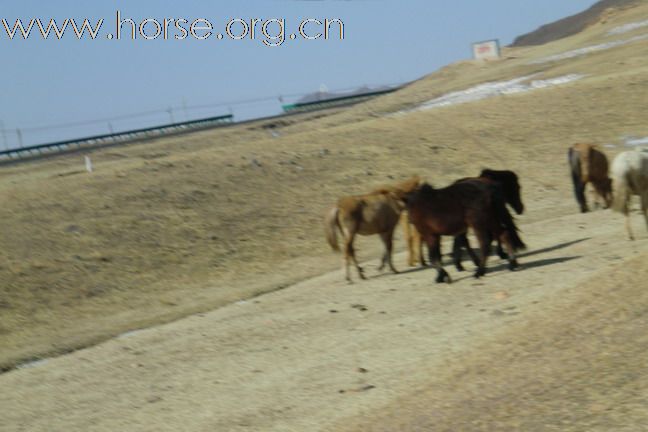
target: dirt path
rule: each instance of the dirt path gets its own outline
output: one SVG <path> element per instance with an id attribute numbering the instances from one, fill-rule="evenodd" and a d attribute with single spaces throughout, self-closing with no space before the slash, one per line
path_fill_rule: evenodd
<path id="1" fill-rule="evenodd" d="M 500 346 L 539 317 L 550 323 L 570 316 L 580 285 L 590 280 L 616 274 L 641 275 L 623 267 L 629 263 L 645 272 L 648 255 L 648 237 L 637 214 L 634 221 L 641 238 L 633 243 L 625 240 L 621 217 L 605 210 L 585 215 L 576 214 L 523 225 L 524 238 L 532 249 L 520 259 L 524 269 L 510 273 L 500 260 L 490 259 L 490 272 L 482 281 L 450 271 L 456 282 L 450 285 L 435 285 L 433 270 L 411 271 L 398 275 L 377 275 L 374 262 L 367 266 L 370 281 L 347 285 L 339 271 L 299 283 L 286 289 L 163 326 L 121 336 L 106 343 L 0 376 L 0 429 L 11 431 L 307 431 L 351 429 L 383 430 L 370 423 L 384 408 L 387 416 L 383 426 L 404 424 L 397 408 L 408 405 L 407 420 L 426 407 L 413 404 L 419 394 L 425 396 L 431 384 L 455 373 L 464 360 L 479 358 L 481 346 Z M 543 340 L 543 331 L 537 331 L 535 343 L 552 352 L 552 339 Z M 436 430 L 422 420 L 410 430 Z M 491 405 L 474 405 L 475 410 L 493 412 Z M 481 375 L 498 375 L 485 368 Z M 446 401 L 451 405 L 461 397 Z M 451 426 L 452 415 L 445 418 Z"/>

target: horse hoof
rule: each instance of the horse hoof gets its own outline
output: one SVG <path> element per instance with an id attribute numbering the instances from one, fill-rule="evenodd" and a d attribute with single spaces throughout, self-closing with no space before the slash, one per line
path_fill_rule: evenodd
<path id="1" fill-rule="evenodd" d="M 465 271 L 465 268 L 460 264 L 456 264 L 455 266 L 457 271 L 461 272 Z"/>
<path id="2" fill-rule="evenodd" d="M 444 271 L 441 272 L 440 271 L 436 279 L 437 284 L 438 283 L 445 283 L 443 282 L 451 283 L 451 279 L 448 273 Z"/>
<path id="3" fill-rule="evenodd" d="M 508 265 L 509 270 L 513 271 L 519 267 L 519 263 L 515 260 L 513 260 L 509 262 L 509 267 Z"/>
<path id="4" fill-rule="evenodd" d="M 478 269 L 474 274 L 474 276 L 477 280 L 478 279 L 483 276 L 484 276 L 486 272 L 482 269 Z"/>

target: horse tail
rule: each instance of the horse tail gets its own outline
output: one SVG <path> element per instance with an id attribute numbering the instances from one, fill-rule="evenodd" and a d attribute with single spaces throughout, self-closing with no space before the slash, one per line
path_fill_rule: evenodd
<path id="1" fill-rule="evenodd" d="M 325 218 L 325 232 L 326 238 L 328 243 L 334 251 L 340 251 L 337 236 L 337 230 L 340 228 L 338 218 L 339 207 L 333 207 L 327 214 Z"/>
<path id="2" fill-rule="evenodd" d="M 508 231 L 512 245 L 515 250 L 522 250 L 526 249 L 526 245 L 519 236 L 519 229 L 515 223 L 513 216 L 511 215 L 506 206 L 504 198 L 500 187 L 494 187 L 493 200 L 494 210 L 499 223 Z"/>

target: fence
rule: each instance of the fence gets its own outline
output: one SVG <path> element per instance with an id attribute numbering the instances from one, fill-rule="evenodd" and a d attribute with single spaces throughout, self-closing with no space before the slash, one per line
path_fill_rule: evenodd
<path id="1" fill-rule="evenodd" d="M 85 148 L 101 147 L 126 143 L 128 142 L 155 138 L 234 124 L 234 114 L 225 115 L 181 122 L 172 122 L 168 124 L 119 132 L 85 137 L 29 146 L 22 146 L 22 135 L 20 130 L 16 130 L 19 146 L 14 148 L 8 148 L 0 152 L 0 162 L 48 155 L 60 152 L 74 151 Z M 353 105 L 400 89 L 403 85 L 398 85 L 384 90 L 372 91 L 344 96 L 334 96 L 321 100 L 310 102 L 282 105 L 282 114 L 248 120 L 237 124 L 270 119 L 306 112 Z M 1 128 L 6 147 L 7 146 L 6 131 Z M 196 108 L 207 108 L 211 106 L 193 107 Z M 254 100 L 260 102 L 268 98 Z M 250 103 L 251 101 L 239 102 L 242 103 Z M 171 112 L 170 108 L 165 112 Z"/>
<path id="2" fill-rule="evenodd" d="M 211 117 L 195 120 L 121 132 L 87 137 L 32 146 L 9 149 L 0 152 L 0 160 L 5 159 L 13 159 L 71 150 L 86 147 L 98 147 L 138 140 L 155 138 L 163 135 L 165 136 L 221 126 L 233 123 L 233 115 L 222 115 L 224 116 Z"/>

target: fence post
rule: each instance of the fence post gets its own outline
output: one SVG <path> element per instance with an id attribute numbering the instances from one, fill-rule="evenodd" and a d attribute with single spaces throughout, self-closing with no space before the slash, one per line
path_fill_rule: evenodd
<path id="1" fill-rule="evenodd" d="M 18 128 L 17 127 L 16 131 L 18 139 L 20 149 L 21 148 L 23 148 L 23 142 L 22 133 L 20 129 Z"/>
<path id="2" fill-rule="evenodd" d="M 2 132 L 4 146 L 5 150 L 9 150 L 6 134 L 4 122 L 1 119 L 0 122 L 0 129 Z"/>

